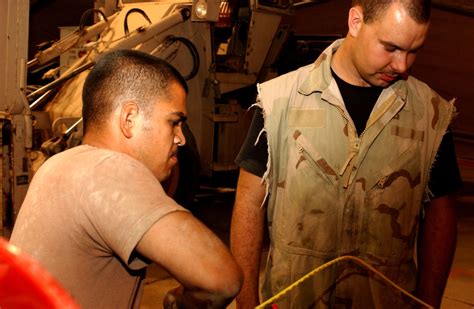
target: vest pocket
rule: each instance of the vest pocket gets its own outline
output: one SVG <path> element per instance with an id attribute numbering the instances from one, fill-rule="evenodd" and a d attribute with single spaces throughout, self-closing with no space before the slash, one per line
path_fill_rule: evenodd
<path id="1" fill-rule="evenodd" d="M 305 143 L 304 138 L 300 135 L 289 150 L 285 184 L 285 188 L 280 188 L 279 196 L 284 196 L 284 202 L 276 205 L 273 218 L 273 228 L 284 226 L 284 230 L 279 228 L 277 237 L 289 252 L 300 254 L 307 254 L 322 258 L 325 258 L 336 251 L 337 239 L 337 220 L 338 216 L 337 197 L 338 193 L 337 180 L 337 175 L 329 165 L 314 149 L 309 143 Z"/>
<path id="2" fill-rule="evenodd" d="M 295 131 L 294 137 L 295 137 L 296 146 L 298 155 L 298 159 L 294 168 L 297 169 L 301 167 L 306 163 L 315 171 L 317 175 L 325 179 L 329 183 L 335 185 L 339 177 L 335 171 L 332 167 L 320 154 L 311 144 L 299 131 Z"/>
<path id="3" fill-rule="evenodd" d="M 418 220 L 420 211 L 423 188 L 420 164 L 420 152 L 416 144 L 414 144 L 401 154 L 394 155 L 387 165 L 381 168 L 381 172 L 376 175 L 375 184 L 365 195 L 366 215 L 365 226 L 366 232 L 363 242 L 367 253 L 382 264 L 389 264 L 411 259 L 413 255 L 413 248 Z"/>

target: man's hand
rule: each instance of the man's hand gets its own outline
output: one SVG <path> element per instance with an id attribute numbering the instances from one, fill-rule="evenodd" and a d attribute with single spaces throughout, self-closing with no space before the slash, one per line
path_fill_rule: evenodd
<path id="1" fill-rule="evenodd" d="M 163 305 L 164 309 L 179 309 L 178 305 L 177 300 L 178 302 L 179 295 L 182 295 L 184 288 L 181 286 L 178 287 L 173 289 L 167 292 L 163 300 Z"/>
<path id="2" fill-rule="evenodd" d="M 168 309 L 191 308 L 212 308 L 213 304 L 208 300 L 206 301 L 198 299 L 194 297 L 190 294 L 185 293 L 185 290 L 183 286 L 179 286 L 167 292 L 163 300 L 163 305 L 164 309 Z"/>

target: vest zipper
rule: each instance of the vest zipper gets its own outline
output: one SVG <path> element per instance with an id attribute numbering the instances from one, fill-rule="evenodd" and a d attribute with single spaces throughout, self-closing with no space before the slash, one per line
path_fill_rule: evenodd
<path id="1" fill-rule="evenodd" d="M 365 128 L 359 137 L 356 133 L 356 137 L 357 153 L 353 153 L 351 151 L 350 155 L 343 166 L 339 172 L 339 174 L 341 177 L 341 181 L 344 189 L 348 188 L 355 163 L 360 146 L 360 137 L 365 132 Z M 347 117 L 343 109 L 339 106 L 333 104 L 337 109 L 342 117 L 345 119 L 348 126 L 352 126 L 352 129 L 356 132 L 355 126 L 353 124 L 351 119 Z M 350 134 L 348 131 L 348 135 Z"/>

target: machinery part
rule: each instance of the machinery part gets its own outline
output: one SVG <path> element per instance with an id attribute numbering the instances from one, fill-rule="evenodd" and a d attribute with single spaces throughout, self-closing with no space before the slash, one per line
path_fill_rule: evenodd
<path id="1" fill-rule="evenodd" d="M 135 31 L 125 38 L 109 46 L 108 52 L 119 49 L 130 49 L 136 46 L 141 43 L 145 42 L 157 35 L 189 19 L 190 15 L 190 10 L 187 8 L 183 8 L 178 11 L 164 18 L 157 23 L 151 25 L 147 27 L 140 27 L 138 31 Z"/>
<path id="2" fill-rule="evenodd" d="M 204 22 L 206 21 L 217 22 L 219 18 L 219 12 L 221 1 L 219 0 L 199 0 L 193 1 L 192 12 L 192 18 L 191 16 L 193 22 Z"/>
<path id="3" fill-rule="evenodd" d="M 474 6 L 471 1 L 465 1 L 465 3 L 458 1 L 457 2 L 453 1 L 439 0 L 434 0 L 433 3 L 433 7 L 448 11 L 466 16 L 470 17 L 474 17 Z"/>
<path id="4" fill-rule="evenodd" d="M 54 121 L 52 126 L 53 130 L 54 137 L 42 143 L 41 148 L 41 152 L 45 154 L 47 158 L 50 157 L 69 148 L 71 148 L 81 144 L 82 140 L 82 118 L 59 118 Z M 68 128 L 64 129 L 65 125 Z"/>
<path id="5" fill-rule="evenodd" d="M 91 13 L 96 13 L 100 15 L 107 24 L 109 24 L 109 22 L 106 16 L 101 10 L 97 9 L 88 9 L 90 10 L 86 10 L 82 15 L 80 19 L 79 28 L 79 32 L 82 36 L 84 34 L 85 30 L 84 31 L 86 19 Z"/>
<path id="6" fill-rule="evenodd" d="M 131 13 L 137 13 L 141 14 L 148 22 L 150 26 L 152 23 L 150 19 L 146 13 L 142 10 L 138 8 L 133 8 L 129 10 L 125 16 L 124 21 L 124 32 L 126 36 L 130 36 L 129 35 L 128 18 Z"/>
<path id="7" fill-rule="evenodd" d="M 75 122 L 66 130 L 65 134 L 66 136 L 70 136 L 74 131 L 78 130 L 80 125 L 81 125 L 83 120 L 82 117 Z"/>
<path id="8" fill-rule="evenodd" d="M 313 5 L 321 4 L 329 1 L 327 0 L 302 0 L 304 1 L 297 2 L 293 4 L 293 7 L 296 9 L 298 9 Z"/>
<path id="9" fill-rule="evenodd" d="M 282 15 L 292 14 L 291 1 L 282 0 L 277 10 L 268 10 L 268 0 L 257 10 L 253 1 L 242 3 L 235 1 L 204 0 L 208 6 L 207 17 L 197 22 L 193 22 L 191 8 L 195 8 L 198 0 L 188 1 L 154 1 L 143 2 L 128 1 L 125 5 L 112 5 L 120 10 L 116 18 L 110 22 L 110 31 L 105 30 L 106 34 L 100 34 L 100 40 L 87 44 L 88 54 L 71 65 L 63 75 L 65 76 L 87 62 L 95 62 L 106 53 L 119 49 L 135 49 L 161 57 L 176 67 L 188 82 L 188 86 L 190 90 L 188 103 L 190 118 L 188 122 L 195 135 L 198 146 L 202 175 L 211 176 L 214 170 L 234 170 L 233 158 L 236 146 L 230 151 L 217 150 L 218 156 L 214 156 L 216 147 L 224 148 L 225 143 L 219 143 L 224 135 L 239 135 L 239 139 L 229 138 L 237 144 L 247 127 L 237 127 L 240 120 L 234 116 L 230 117 L 224 116 L 207 119 L 207 115 L 212 114 L 217 102 L 224 103 L 235 96 L 235 92 L 267 78 L 268 74 L 264 74 L 262 67 L 267 71 L 284 43 L 288 27 L 281 28 Z M 45 107 L 53 121 L 59 117 L 79 117 L 81 109 L 80 89 L 87 73 L 87 70 L 57 88 L 59 92 Z M 232 69 L 223 71 L 216 64 L 216 55 L 218 50 L 222 50 L 220 56 Z M 29 99 L 38 101 L 35 106 L 41 104 L 42 100 L 37 99 L 45 89 L 41 89 L 31 95 Z M 210 5 L 215 7 L 215 18 L 218 23 L 210 22 Z M 142 16 L 129 16 L 137 13 Z M 220 158 L 215 163 L 213 158 Z M 220 13 L 223 19 L 220 24 Z M 50 132 L 40 132 L 45 135 Z"/>
<path id="10" fill-rule="evenodd" d="M 47 158 L 51 157 L 53 155 L 63 151 L 67 148 L 67 140 L 66 136 L 62 136 L 53 138 L 44 142 L 41 146 L 41 152 L 45 154 Z"/>
<path id="11" fill-rule="evenodd" d="M 199 54 L 195 46 L 189 39 L 182 37 L 180 37 L 170 36 L 165 39 L 171 44 L 172 44 L 176 42 L 179 42 L 186 46 L 191 54 L 193 61 L 193 65 L 191 71 L 188 75 L 183 75 L 184 80 L 189 80 L 195 77 L 197 74 L 199 70 L 200 63 Z"/>
<path id="12" fill-rule="evenodd" d="M 85 19 L 84 15 L 89 14 L 87 10 L 81 18 L 81 25 L 79 29 L 55 43 L 50 47 L 35 54 L 35 58 L 27 62 L 28 69 L 37 65 L 44 65 L 72 48 L 79 46 L 90 40 L 100 34 L 106 29 L 110 27 L 110 23 L 117 17 L 118 13 L 114 14 L 95 24 L 89 27 L 85 28 L 83 18 Z M 103 13 L 99 13 L 102 17 L 106 15 Z M 93 10 L 93 12 L 100 11 L 101 10 Z"/>
<path id="13" fill-rule="evenodd" d="M 66 74 L 54 81 L 44 86 L 29 94 L 27 97 L 28 100 L 31 100 L 37 96 L 46 92 L 51 89 L 55 88 L 62 83 L 73 77 L 86 70 L 92 67 L 95 63 L 96 62 L 89 62 L 85 64 Z"/>
<path id="14" fill-rule="evenodd" d="M 31 110 L 34 110 L 39 108 L 56 94 L 56 91 L 53 89 L 49 89 L 51 90 L 48 90 L 37 99 L 30 104 L 29 106 Z"/>

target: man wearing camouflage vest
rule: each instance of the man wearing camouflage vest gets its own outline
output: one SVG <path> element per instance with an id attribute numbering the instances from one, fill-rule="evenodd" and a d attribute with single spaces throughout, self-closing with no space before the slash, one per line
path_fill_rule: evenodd
<path id="1" fill-rule="evenodd" d="M 231 230 L 231 250 L 244 271 L 244 285 L 237 299 L 238 308 L 249 308 L 258 304 L 258 275 L 265 218 L 269 221 L 270 247 L 262 293 L 264 300 L 276 294 L 315 268 L 340 256 L 349 255 L 361 258 L 404 289 L 434 307 L 439 307 L 454 253 L 456 233 L 456 219 L 452 194 L 461 184 L 451 133 L 448 128 L 454 112 L 453 101 L 448 102 L 422 82 L 407 74 L 424 42 L 429 27 L 430 1 L 382 1 L 354 1 L 348 17 L 349 32 L 345 39 L 336 41 L 312 64 L 259 85 L 257 105 L 262 112 L 257 111 L 246 141 L 236 161 L 241 167 Z M 341 263 L 313 277 L 278 301 L 279 308 L 347 307 L 352 308 L 408 308 L 416 306 L 415 302 L 391 288 L 377 275 L 353 263 Z M 415 256 L 415 244 L 419 250 Z"/>

